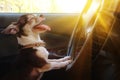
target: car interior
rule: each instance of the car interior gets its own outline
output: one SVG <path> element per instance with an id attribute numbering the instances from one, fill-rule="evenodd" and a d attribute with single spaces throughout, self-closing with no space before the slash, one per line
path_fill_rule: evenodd
<path id="1" fill-rule="evenodd" d="M 120 36 L 120 0 L 109 0 L 111 1 L 105 0 L 88 0 L 81 13 L 31 13 L 34 14 L 42 14 L 45 16 L 46 20 L 43 22 L 51 27 L 51 31 L 50 31 L 40 34 L 41 38 L 46 42 L 46 47 L 50 54 L 57 55 L 61 57 L 67 56 L 71 56 L 73 60 L 73 62 L 64 68 L 57 70 L 52 70 L 44 73 L 44 74 L 41 80 L 120 80 L 120 76 L 119 78 L 120 72 L 120 49 L 119 51 L 120 44 L 120 40 L 119 42 Z M 9 35 L 0 33 L 0 77 L 1 77 L 7 73 L 10 69 L 11 64 L 15 61 L 14 60 L 19 53 L 18 47 L 18 43 L 15 35 Z M 14 22 L 22 15 L 27 13 L 5 13 L 1 12 L 0 15 L 0 32 L 8 26 L 11 22 Z"/>

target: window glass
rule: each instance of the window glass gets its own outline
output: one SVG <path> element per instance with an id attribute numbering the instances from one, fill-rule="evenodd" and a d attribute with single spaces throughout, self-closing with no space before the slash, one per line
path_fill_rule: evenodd
<path id="1" fill-rule="evenodd" d="M 0 12 L 16 13 L 80 13 L 83 9 L 87 1 L 88 0 L 0 0 Z"/>

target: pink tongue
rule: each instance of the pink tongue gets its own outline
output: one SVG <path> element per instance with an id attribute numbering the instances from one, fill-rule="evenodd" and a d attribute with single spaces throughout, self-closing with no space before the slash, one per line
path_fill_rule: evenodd
<path id="1" fill-rule="evenodd" d="M 36 26 L 36 28 L 43 29 L 41 30 L 46 30 L 50 31 L 52 29 L 48 26 L 43 24 L 41 25 Z"/>

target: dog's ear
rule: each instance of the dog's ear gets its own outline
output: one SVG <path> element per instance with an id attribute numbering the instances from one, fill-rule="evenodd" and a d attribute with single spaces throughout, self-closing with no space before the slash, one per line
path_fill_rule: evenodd
<path id="1" fill-rule="evenodd" d="M 18 22 L 21 24 L 25 24 L 27 20 L 26 19 L 21 17 Z"/>
<path id="2" fill-rule="evenodd" d="M 16 22 L 12 22 L 9 26 L 4 29 L 1 33 L 6 34 L 17 34 L 15 33 L 19 32 L 18 25 L 17 26 Z"/>
<path id="3" fill-rule="evenodd" d="M 29 20 L 28 19 L 27 15 L 23 15 L 18 19 L 18 23 L 21 25 L 27 24 L 25 23 Z"/>

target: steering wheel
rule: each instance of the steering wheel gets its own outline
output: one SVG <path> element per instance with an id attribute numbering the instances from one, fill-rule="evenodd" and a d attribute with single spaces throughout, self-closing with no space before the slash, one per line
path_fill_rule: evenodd
<path id="1" fill-rule="evenodd" d="M 95 13 L 96 13 L 101 10 L 103 6 L 104 0 L 98 0 L 100 1 L 99 4 L 100 2 L 99 6 L 95 6 L 97 7 L 96 10 L 96 12 L 95 10 L 92 14 L 92 12 L 89 14 L 84 14 L 88 12 L 83 10 L 83 12 L 79 15 L 78 20 L 76 24 L 72 33 L 71 38 L 68 45 L 67 56 L 71 56 L 71 57 L 73 61 L 72 63 L 67 66 L 66 70 L 70 69 L 74 64 L 83 52 L 85 49 L 87 44 L 89 44 L 91 39 L 92 39 L 91 36 L 92 36 L 92 32 L 98 19 L 98 14 L 95 18 Z M 91 6 L 89 6 L 89 7 L 93 6 L 94 1 L 91 1 Z M 83 15 L 87 16 L 86 17 L 86 18 L 83 18 Z M 87 7 L 87 5 L 90 3 L 88 2 L 85 7 Z M 89 8 L 87 9 L 88 11 L 89 13 Z M 87 17 L 88 20 L 86 20 Z"/>

